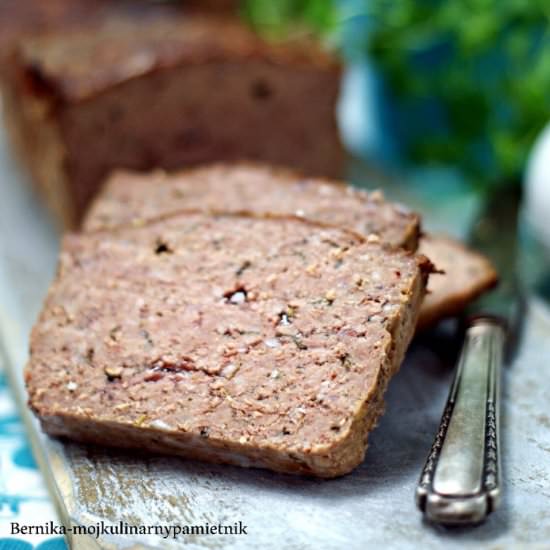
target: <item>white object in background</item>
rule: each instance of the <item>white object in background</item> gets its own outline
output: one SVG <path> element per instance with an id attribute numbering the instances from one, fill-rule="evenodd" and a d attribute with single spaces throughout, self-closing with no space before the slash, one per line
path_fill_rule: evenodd
<path id="1" fill-rule="evenodd" d="M 548 124 L 538 139 L 533 149 L 528 162 L 525 181 L 524 218 L 534 232 L 538 240 L 550 249 L 550 124 Z"/>
<path id="2" fill-rule="evenodd" d="M 548 124 L 538 139 L 530 155 L 525 176 L 524 202 L 521 213 L 519 230 L 520 236 L 520 262 L 518 267 L 524 287 L 533 299 L 532 303 L 547 315 L 550 315 L 550 124 Z"/>

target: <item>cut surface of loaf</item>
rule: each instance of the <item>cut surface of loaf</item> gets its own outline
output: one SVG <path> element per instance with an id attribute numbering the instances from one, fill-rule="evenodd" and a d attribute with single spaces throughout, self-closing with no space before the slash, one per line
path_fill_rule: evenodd
<path id="1" fill-rule="evenodd" d="M 413 251 L 417 248 L 420 222 L 418 215 L 401 205 L 385 201 L 379 192 L 369 193 L 352 188 L 342 183 L 318 178 L 309 178 L 295 171 L 254 163 L 237 163 L 233 164 L 216 164 L 172 174 L 157 172 L 146 174 L 122 171 L 115 172 L 108 180 L 91 207 L 83 223 L 83 230 L 88 231 L 132 223 L 183 209 L 220 210 L 231 212 L 249 211 L 258 214 L 296 215 L 317 222 L 345 227 L 366 236 L 374 235 L 390 245 L 402 247 Z"/>
<path id="2" fill-rule="evenodd" d="M 327 477 L 346 474 L 363 461 L 367 438 L 383 409 L 383 394 L 389 379 L 397 370 L 414 331 L 430 265 L 425 259 L 375 243 L 369 243 L 356 234 L 291 218 L 244 216 L 183 212 L 134 227 L 65 236 L 57 275 L 31 337 L 31 356 L 25 372 L 30 404 L 48 434 L 104 445 L 138 448 L 212 461 Z"/>
<path id="3" fill-rule="evenodd" d="M 438 321 L 458 314 L 471 302 L 483 293 L 496 285 L 498 278 L 496 270 L 487 258 L 473 250 L 468 248 L 454 238 L 442 235 L 433 235 L 429 234 L 423 236 L 420 241 L 419 252 L 429 257 L 436 269 L 442 273 L 434 273 L 430 278 L 427 294 L 423 304 L 418 326 L 419 330 L 428 328 Z"/>
<path id="4" fill-rule="evenodd" d="M 7 119 L 14 144 L 49 203 L 66 226 L 76 226 L 105 176 L 115 168 L 150 170 L 155 168 L 176 169 L 212 161 L 250 159 L 292 166 L 314 175 L 341 176 L 344 159 L 336 122 L 336 104 L 339 92 L 340 66 L 334 58 L 309 41 L 273 44 L 264 42 L 237 20 L 212 16 L 188 15 L 167 18 L 119 17 L 84 29 L 53 33 L 24 41 L 16 50 L 3 76 Z"/>

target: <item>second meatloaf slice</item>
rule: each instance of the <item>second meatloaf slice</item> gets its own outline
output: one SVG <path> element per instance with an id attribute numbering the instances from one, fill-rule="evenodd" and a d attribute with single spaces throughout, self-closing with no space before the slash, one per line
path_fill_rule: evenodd
<path id="1" fill-rule="evenodd" d="M 390 377 L 397 371 L 413 332 L 424 293 L 428 267 L 419 259 L 401 251 L 391 251 L 344 230 L 316 225 L 296 218 L 258 218 L 241 215 L 214 215 L 186 212 L 137 226 L 65 237 L 58 273 L 31 337 L 31 359 L 25 373 L 31 404 L 47 433 L 99 444 L 146 449 L 212 461 L 327 477 L 346 474 L 363 460 L 368 435 L 383 410 L 383 392 Z"/>
<path id="2" fill-rule="evenodd" d="M 379 192 L 369 193 L 352 188 L 341 183 L 319 178 L 311 178 L 292 170 L 273 167 L 265 164 L 241 162 L 233 164 L 215 164 L 171 174 L 160 171 L 147 174 L 124 171 L 115 172 L 108 180 L 93 204 L 84 222 L 84 230 L 93 230 L 131 223 L 183 209 L 218 210 L 233 212 L 248 211 L 258 214 L 296 215 L 317 222 L 344 227 L 365 235 L 375 235 L 388 244 L 416 250 L 420 224 L 418 215 L 401 205 L 385 201 Z"/>

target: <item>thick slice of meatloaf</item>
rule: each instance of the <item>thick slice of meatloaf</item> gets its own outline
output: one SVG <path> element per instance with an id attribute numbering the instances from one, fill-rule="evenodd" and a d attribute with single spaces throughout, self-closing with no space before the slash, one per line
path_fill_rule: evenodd
<path id="1" fill-rule="evenodd" d="M 459 314 L 468 304 L 486 291 L 494 287 L 498 280 L 497 272 L 489 260 L 478 252 L 468 248 L 455 239 L 441 235 L 424 235 L 420 242 L 419 251 L 429 257 L 440 273 L 434 273 L 430 278 L 427 295 L 422 306 L 418 329 L 424 329 L 430 327 L 439 320 Z"/>
<path id="2" fill-rule="evenodd" d="M 345 230 L 320 226 L 295 218 L 264 218 L 184 212 L 137 227 L 66 236 L 63 243 L 58 274 L 32 333 L 30 361 L 25 372 L 30 405 L 49 434 L 105 445 L 145 449 L 211 461 L 326 477 L 346 474 L 363 460 L 368 435 L 383 410 L 383 393 L 390 378 L 397 371 L 414 330 L 430 267 L 427 260 L 373 243 Z"/>
<path id="3" fill-rule="evenodd" d="M 343 226 L 365 235 L 376 235 L 386 243 L 416 250 L 420 223 L 418 216 L 401 205 L 385 201 L 379 192 L 369 193 L 357 190 L 338 182 L 307 177 L 291 170 L 253 163 L 217 164 L 171 174 L 160 172 L 146 174 L 118 171 L 112 175 L 92 205 L 83 225 L 84 230 L 106 228 L 150 218 L 183 209 L 222 210 L 231 212 L 248 211 L 259 214 L 297 215 L 318 222 Z"/>
<path id="4" fill-rule="evenodd" d="M 173 170 L 207 162 L 251 159 L 292 166 L 313 175 L 334 176 L 343 172 L 344 157 L 338 134 L 336 112 L 341 69 L 337 60 L 312 42 L 301 40 L 285 43 L 266 43 L 236 19 L 186 14 L 169 18 L 117 17 L 99 26 L 35 37 L 18 46 L 3 74 L 6 108 L 5 112 L 13 143 L 54 212 L 67 226 L 75 227 L 107 174 L 115 168 L 142 170 L 161 168 Z"/>

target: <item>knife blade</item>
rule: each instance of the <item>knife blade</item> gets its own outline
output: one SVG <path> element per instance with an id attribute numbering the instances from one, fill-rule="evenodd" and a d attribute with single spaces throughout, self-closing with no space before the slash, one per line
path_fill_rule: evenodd
<path id="1" fill-rule="evenodd" d="M 472 229 L 469 240 L 471 246 L 491 259 L 499 274 L 499 284 L 496 289 L 479 299 L 468 308 L 464 334 L 464 341 L 438 431 L 420 477 L 416 492 L 417 505 L 428 521 L 445 525 L 473 524 L 482 522 L 500 503 L 502 488 L 500 457 L 500 436 L 499 432 L 501 367 L 505 358 L 509 358 L 516 346 L 521 318 L 522 304 L 516 276 L 516 238 L 519 196 L 515 189 L 510 188 L 487 197 L 483 213 Z"/>

